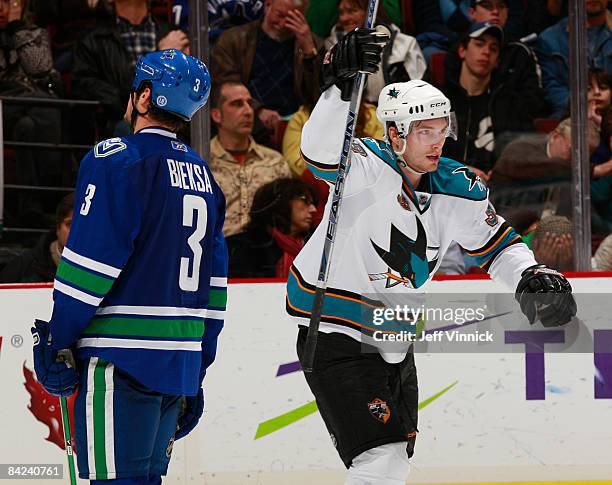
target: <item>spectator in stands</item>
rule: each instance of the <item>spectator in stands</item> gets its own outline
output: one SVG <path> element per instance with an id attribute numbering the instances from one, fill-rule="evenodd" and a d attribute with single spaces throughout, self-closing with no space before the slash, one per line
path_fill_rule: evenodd
<path id="1" fill-rule="evenodd" d="M 478 6 L 491 11 L 497 11 L 500 16 L 506 16 L 508 20 L 507 31 L 516 37 L 520 37 L 523 32 L 522 18 L 524 7 L 523 0 L 438 0 L 439 6 L 443 21 L 449 29 L 460 35 L 467 30 L 472 22 L 471 16 L 472 14 L 471 10 Z"/>
<path id="2" fill-rule="evenodd" d="M 602 112 L 606 107 L 610 105 L 611 99 L 612 75 L 600 69 L 589 69 L 588 89 L 587 93 L 588 109 L 588 117 L 596 126 L 599 131 L 601 128 Z"/>
<path id="3" fill-rule="evenodd" d="M 0 283 L 35 282 L 53 282 L 62 252 L 68 238 L 71 224 L 74 201 L 74 193 L 70 193 L 61 200 L 56 211 L 56 227 L 42 236 L 34 248 L 26 251 L 7 263 L 0 273 Z"/>
<path id="4" fill-rule="evenodd" d="M 553 108 L 553 117 L 559 119 L 567 114 L 569 107 L 570 78 L 569 73 L 569 48 L 568 19 L 566 18 L 556 24 L 543 31 L 538 38 L 536 52 L 542 71 L 542 79 L 548 101 Z M 607 0 L 586 0 L 588 55 L 588 63 L 591 68 L 598 68 L 612 73 L 612 15 L 607 9 Z"/>
<path id="5" fill-rule="evenodd" d="M 571 147 L 571 119 L 567 118 L 558 124 L 556 128 L 548 134 L 535 134 L 523 135 L 510 142 L 504 149 L 495 164 L 490 179 L 490 183 L 526 180 L 551 177 L 569 177 L 571 173 L 572 152 Z M 587 134 L 587 141 L 590 153 L 594 152 L 600 137 L 594 123 L 589 123 Z M 593 168 L 592 174 L 594 178 L 612 174 L 612 162 Z"/>
<path id="6" fill-rule="evenodd" d="M 224 235 L 228 236 L 240 232 L 248 222 L 248 216 L 254 193 L 261 186 L 278 178 L 291 176 L 291 172 L 287 163 L 278 152 L 256 143 L 251 135 L 254 121 L 253 99 L 246 86 L 238 82 L 225 82 L 214 86 L 211 101 L 211 117 L 218 129 L 218 133 L 211 141 L 210 167 L 214 174 L 216 180 L 226 197 L 226 215 L 224 229 Z"/>
<path id="7" fill-rule="evenodd" d="M 591 211 L 592 215 L 592 229 L 594 234 L 607 234 L 612 232 L 612 105 L 603 109 L 602 115 L 600 143 L 591 159 L 594 163 L 592 165 L 591 197 L 592 207 Z"/>
<path id="8" fill-rule="evenodd" d="M 457 40 L 470 26 L 473 21 L 472 15 L 474 8 L 485 9 L 500 17 L 504 17 L 504 29 L 506 33 L 514 37 L 520 37 L 523 33 L 522 15 L 524 7 L 523 0 L 413 0 L 413 15 L 418 41 L 428 61 L 432 53 L 449 50 Z"/>
<path id="9" fill-rule="evenodd" d="M 516 37 L 508 27 L 509 11 L 505 1 L 481 0 L 472 0 L 468 15 L 471 22 L 487 22 L 498 25 L 504 29 L 504 40 L 500 54 L 499 61 L 496 71 L 499 80 L 512 89 L 523 101 L 522 107 L 528 110 L 529 118 L 541 117 L 548 113 L 537 65 L 537 60 L 531 48 Z M 456 52 L 451 52 L 446 62 L 459 62 L 456 56 Z"/>
<path id="10" fill-rule="evenodd" d="M 243 232 L 227 238 L 229 258 L 229 277 L 279 277 L 286 278 L 292 262 L 302 248 L 313 227 L 313 215 L 316 210 L 317 199 L 314 190 L 305 183 L 295 179 L 283 178 L 268 183 L 260 187 L 255 194 L 250 214 L 250 222 Z"/>
<path id="11" fill-rule="evenodd" d="M 208 0 L 208 18 L 210 30 L 209 35 L 211 46 L 221 34 L 230 28 L 260 19 L 263 15 L 264 11 L 264 2 L 261 0 Z M 175 3 L 180 2 L 188 4 L 188 0 L 174 0 Z"/>
<path id="12" fill-rule="evenodd" d="M 570 271 L 574 269 L 573 260 L 573 246 L 572 225 L 569 219 L 565 217 L 553 215 L 553 216 L 544 217 L 537 223 L 534 235 L 532 241 L 532 248 L 536 261 L 541 264 L 545 264 L 551 268 L 561 271 Z"/>
<path id="13" fill-rule="evenodd" d="M 0 95 L 36 98 L 55 98 L 62 91 L 57 72 L 53 68 L 53 63 L 48 34 L 45 30 L 22 20 L 24 0 L 0 0 Z M 11 141 L 59 143 L 61 135 L 61 112 L 54 108 L 15 104 L 6 104 L 3 108 L 3 119 L 6 139 Z M 61 159 L 58 153 L 19 148 L 16 153 L 17 183 L 29 185 L 43 184 L 48 185 L 59 184 L 61 180 Z"/>
<path id="14" fill-rule="evenodd" d="M 222 83 L 227 81 L 240 82 L 247 86 L 254 98 L 254 107 L 257 116 L 269 130 L 273 130 L 281 119 L 297 111 L 304 98 L 314 98 L 319 89 L 319 76 L 320 60 L 315 39 L 304 17 L 305 0 L 266 0 L 263 19 L 230 29 L 222 34 L 217 41 L 211 53 L 212 76 L 216 83 Z"/>
<path id="15" fill-rule="evenodd" d="M 34 0 L 31 7 L 38 24 L 43 27 L 50 27 L 54 33 L 52 37 L 52 48 L 55 68 L 62 74 L 71 72 L 73 65 L 73 53 L 74 47 L 78 40 L 96 27 L 99 21 L 111 14 L 112 9 L 108 0 Z"/>
<path id="16" fill-rule="evenodd" d="M 590 160 L 594 166 L 593 169 L 593 177 L 599 177 L 608 175 L 612 175 L 612 105 L 609 105 L 601 110 L 600 141 Z"/>
<path id="17" fill-rule="evenodd" d="M 592 266 L 593 270 L 598 271 L 612 271 L 612 233 L 603 240 L 597 249 L 593 258 L 592 259 Z"/>
<path id="18" fill-rule="evenodd" d="M 568 0 L 530 0 L 525 2 L 524 22 L 525 26 L 525 33 L 528 34 L 534 33 L 539 34 L 547 28 L 555 24 L 568 15 Z"/>
<path id="19" fill-rule="evenodd" d="M 550 134 L 533 134 L 521 136 L 508 144 L 504 149 L 494 166 L 490 180 L 491 183 L 525 180 L 552 177 L 571 177 L 571 162 L 572 158 L 571 143 L 571 121 L 568 117 L 560 123 Z"/>
<path id="20" fill-rule="evenodd" d="M 503 41 L 503 31 L 499 25 L 487 23 L 474 23 L 460 41 L 457 50 L 458 55 L 461 60 L 460 68 L 455 71 L 450 66 L 445 76 L 444 92 L 449 98 L 458 121 L 458 140 L 448 140 L 444 148 L 445 154 L 450 157 L 466 163 L 484 180 L 488 180 L 494 161 L 494 150 L 497 137 L 502 133 L 529 130 L 533 125 L 522 93 L 517 92 L 514 86 L 498 76 L 496 70 L 499 60 L 501 45 Z"/>
<path id="21" fill-rule="evenodd" d="M 72 87 L 74 96 L 79 98 L 99 101 L 104 109 L 105 137 L 114 132 L 121 135 L 129 133 L 129 127 L 123 122 L 116 126 L 122 119 L 129 96 L 135 63 L 141 55 L 157 50 L 174 49 L 189 53 L 189 39 L 182 30 L 170 30 L 169 26 L 152 17 L 149 11 L 148 0 L 114 0 L 115 14 L 108 22 L 104 22 L 78 42 L 75 49 Z"/>
<path id="22" fill-rule="evenodd" d="M 415 38 L 400 32 L 399 28 L 390 21 L 380 2 L 376 19 L 376 24 L 386 26 L 391 31 L 391 38 L 383 51 L 383 55 L 381 68 L 374 74 L 367 76 L 366 85 L 363 95 L 366 102 L 377 104 L 380 92 L 385 85 L 396 82 L 403 82 L 415 79 L 422 79 L 427 69 L 425 59 Z M 325 41 L 325 49 L 328 50 L 334 45 L 347 33 L 359 27 L 363 27 L 367 16 L 368 0 L 341 0 L 338 6 L 338 21 Z"/>
<path id="23" fill-rule="evenodd" d="M 292 116 L 288 123 L 284 133 L 282 148 L 282 152 L 294 175 L 301 177 L 306 169 L 306 166 L 302 157 L 300 148 L 301 144 L 301 135 L 303 127 L 308 119 L 316 101 L 302 105 L 298 111 Z M 357 121 L 355 125 L 355 136 L 360 138 L 367 137 L 378 139 L 382 139 L 384 135 L 384 128 L 378 119 L 376 113 L 376 106 L 362 100 L 360 107 Z"/>
<path id="24" fill-rule="evenodd" d="M 315 1 L 309 1 L 306 13 L 306 18 L 314 34 L 322 38 L 326 37 L 337 22 L 338 18 L 338 8 L 339 0 L 317 0 Z M 403 8 L 402 0 L 380 0 L 379 5 L 382 5 L 391 22 L 398 26 L 402 25 L 404 32 L 410 33 L 403 24 L 402 8 Z"/>

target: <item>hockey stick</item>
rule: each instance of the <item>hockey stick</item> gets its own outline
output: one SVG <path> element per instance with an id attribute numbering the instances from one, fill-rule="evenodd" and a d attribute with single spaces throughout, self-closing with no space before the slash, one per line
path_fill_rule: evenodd
<path id="1" fill-rule="evenodd" d="M 77 485 L 74 460 L 69 413 L 66 396 L 60 396 L 60 403 L 66 452 L 68 461 L 70 481 L 70 485 Z M 59 351 L 57 360 L 66 362 L 75 369 L 76 367 L 75 361 L 70 350 L 64 349 Z"/>
<path id="2" fill-rule="evenodd" d="M 61 395 L 60 400 L 62 417 L 64 433 L 65 444 L 68 461 L 70 480 L 71 485 L 77 485 L 75 470 L 73 451 L 71 435 L 69 414 L 68 409 L 67 401 L 66 397 L 62 396 Z"/>
<path id="3" fill-rule="evenodd" d="M 303 370 L 307 373 L 312 373 L 318 335 L 318 331 L 321 319 L 325 294 L 335 238 L 336 229 L 338 224 L 345 180 L 350 164 L 351 150 L 354 134 L 355 123 L 357 119 L 364 83 L 364 74 L 359 72 L 354 79 L 339 165 L 333 193 L 326 236 L 323 249 L 318 277 L 304 353 L 304 361 Z M 373 28 L 379 0 L 369 0 L 366 28 Z"/>

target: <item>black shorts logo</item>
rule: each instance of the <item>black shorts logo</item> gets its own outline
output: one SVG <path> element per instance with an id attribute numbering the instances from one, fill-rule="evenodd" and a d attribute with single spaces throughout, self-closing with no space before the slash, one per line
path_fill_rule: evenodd
<path id="1" fill-rule="evenodd" d="M 368 409 L 371 415 L 376 419 L 386 424 L 391 415 L 391 411 L 388 406 L 386 402 L 376 397 L 372 402 L 368 403 Z"/>

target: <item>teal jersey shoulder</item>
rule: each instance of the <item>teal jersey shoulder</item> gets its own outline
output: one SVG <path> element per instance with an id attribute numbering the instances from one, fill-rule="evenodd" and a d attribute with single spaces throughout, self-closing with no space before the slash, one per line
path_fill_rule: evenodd
<path id="1" fill-rule="evenodd" d="M 367 147 L 369 150 L 386 163 L 393 167 L 396 167 L 396 156 L 392 149 L 391 145 L 384 141 L 371 138 L 362 138 L 358 140 Z M 352 151 L 356 151 L 355 147 Z"/>
<path id="2" fill-rule="evenodd" d="M 485 200 L 488 195 L 488 189 L 482 180 L 472 171 L 464 165 L 452 159 L 441 157 L 438 168 L 435 172 L 431 173 L 431 185 L 432 193 L 452 196 L 477 201 Z"/>

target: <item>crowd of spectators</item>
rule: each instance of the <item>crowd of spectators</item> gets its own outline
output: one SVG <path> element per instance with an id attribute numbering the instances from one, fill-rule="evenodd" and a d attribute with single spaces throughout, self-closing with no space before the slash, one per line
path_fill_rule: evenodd
<path id="1" fill-rule="evenodd" d="M 381 0 L 376 22 L 390 29 L 391 41 L 384 49 L 381 70 L 367 79 L 355 134 L 381 139 L 384 130 L 374 114 L 379 93 L 385 84 L 422 78 L 438 86 L 451 100 L 457 121 L 457 140 L 448 140 L 443 155 L 462 161 L 490 185 L 493 203 L 509 191 L 530 191 L 528 196 L 516 198 L 516 212 L 534 214 L 533 224 L 523 232 L 529 244 L 549 262 L 552 254 L 567 255 L 571 240 L 546 228 L 546 216 L 569 217 L 569 204 L 555 203 L 551 188 L 532 189 L 547 181 L 568 186 L 572 167 L 569 60 L 568 1 L 560 0 Z M 288 263 L 318 223 L 330 189 L 307 170 L 299 151 L 301 130 L 319 96 L 321 87 L 321 63 L 326 51 L 346 33 L 365 24 L 367 0 L 211 0 L 207 3 L 210 28 L 210 68 L 214 85 L 209 107 L 214 136 L 211 140 L 210 166 L 227 199 L 226 232 L 233 260 L 231 276 L 285 276 Z M 3 108 L 4 140 L 22 142 L 90 144 L 106 137 L 127 135 L 131 129 L 123 119 L 135 63 L 143 53 L 171 48 L 189 53 L 189 0 L 0 0 L 0 96 L 98 101 L 93 140 L 74 141 L 67 133 L 80 133 L 82 121 L 67 127 L 67 115 L 58 107 L 11 104 Z M 594 246 L 612 231 L 612 111 L 610 107 L 612 79 L 612 16 L 606 0 L 579 0 L 586 3 L 589 75 L 587 128 L 591 160 Z M 43 151 L 18 145 L 7 153 L 7 182 L 31 186 L 72 186 L 79 157 L 54 150 Z M 19 201 L 19 214 L 49 209 L 49 200 L 8 193 L 5 212 L 12 207 L 9 199 Z M 456 247 L 443 272 L 468 272 L 471 262 Z M 49 234 L 39 245 L 48 246 Z M 563 226 L 556 218 L 554 228 Z"/>

